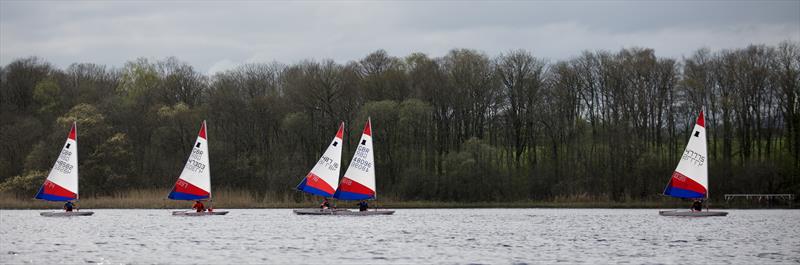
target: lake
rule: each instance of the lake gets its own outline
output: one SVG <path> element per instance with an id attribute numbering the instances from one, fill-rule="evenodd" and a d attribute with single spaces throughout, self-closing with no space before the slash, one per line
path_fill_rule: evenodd
<path id="1" fill-rule="evenodd" d="M 675 264 L 679 263 L 800 264 L 800 210 L 731 210 L 728 217 L 687 218 L 658 216 L 658 209 L 400 209 L 393 216 L 296 216 L 288 209 L 234 209 L 226 216 L 179 217 L 170 215 L 170 210 L 110 210 L 96 210 L 93 217 L 41 217 L 38 210 L 0 210 L 0 263 L 68 264 L 89 263 L 116 264 L 262 263 L 281 264 L 378 264 L 553 263 L 586 263 Z"/>

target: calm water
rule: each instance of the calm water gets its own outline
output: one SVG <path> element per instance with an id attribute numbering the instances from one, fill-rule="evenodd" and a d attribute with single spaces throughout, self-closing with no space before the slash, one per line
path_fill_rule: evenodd
<path id="1" fill-rule="evenodd" d="M 70 264 L 89 263 L 119 264 L 166 263 L 279 263 L 283 264 L 312 263 L 320 264 L 431 263 L 459 264 L 464 263 L 619 263 L 642 264 L 673 263 L 800 264 L 800 210 L 731 210 L 729 217 L 692 218 L 660 217 L 654 209 L 633 210 L 591 209 L 449 209 L 399 210 L 394 216 L 297 216 L 285 209 L 233 209 L 227 216 L 173 217 L 168 210 L 96 210 L 95 216 L 62 218 L 40 217 L 38 210 L 0 210 L 0 263 Z"/>

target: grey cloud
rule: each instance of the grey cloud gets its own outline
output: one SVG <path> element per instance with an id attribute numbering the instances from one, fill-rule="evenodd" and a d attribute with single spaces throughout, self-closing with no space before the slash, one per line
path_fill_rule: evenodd
<path id="1" fill-rule="evenodd" d="M 452 48 L 475 48 L 492 55 L 519 48 L 532 50 L 535 55 L 555 59 L 569 58 L 587 49 L 616 49 L 633 46 L 654 48 L 661 56 L 680 57 L 702 47 L 717 49 L 740 47 L 753 43 L 774 44 L 785 39 L 800 41 L 800 1 L 681 1 L 673 2 L 651 1 L 544 1 L 456 2 L 452 1 L 310 2 L 190 2 L 130 1 L 42 2 L 0 1 L 0 64 L 6 64 L 16 58 L 34 55 L 42 57 L 62 67 L 74 62 L 91 62 L 119 66 L 134 58 L 175 56 L 194 65 L 201 71 L 213 72 L 230 68 L 240 63 L 277 61 L 291 63 L 310 58 L 319 59 L 330 58 L 341 62 L 358 59 L 377 49 L 385 49 L 395 56 L 404 56 L 412 52 L 422 52 L 439 57 Z"/>

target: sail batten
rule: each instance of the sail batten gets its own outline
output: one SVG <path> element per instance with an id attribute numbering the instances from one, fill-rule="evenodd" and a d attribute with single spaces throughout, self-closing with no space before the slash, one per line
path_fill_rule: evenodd
<path id="1" fill-rule="evenodd" d="M 69 201 L 78 199 L 78 161 L 77 138 L 77 131 L 76 124 L 74 121 L 60 154 L 43 185 L 42 185 L 34 198 L 51 201 Z"/>
<path id="2" fill-rule="evenodd" d="M 706 139 L 705 122 L 702 110 L 693 129 L 689 140 L 676 169 L 673 173 L 667 186 L 664 191 L 664 195 L 681 198 L 706 198 L 708 191 L 708 163 Z"/>

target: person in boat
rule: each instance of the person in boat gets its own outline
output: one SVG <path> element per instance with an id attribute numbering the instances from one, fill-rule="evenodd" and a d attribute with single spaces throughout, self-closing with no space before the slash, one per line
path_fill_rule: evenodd
<path id="1" fill-rule="evenodd" d="M 691 207 L 691 211 L 695 212 L 699 212 L 702 211 L 702 202 L 699 200 L 695 200 L 692 205 Z"/>
<path id="2" fill-rule="evenodd" d="M 199 200 L 195 202 L 195 204 L 191 208 L 196 210 L 196 212 L 203 212 L 205 211 L 205 207 L 203 203 Z"/>
<path id="3" fill-rule="evenodd" d="M 324 199 L 320 205 L 320 208 L 324 210 L 324 209 L 328 209 L 330 208 L 330 204 L 328 198 L 324 198 Z"/>
<path id="4" fill-rule="evenodd" d="M 365 201 L 363 200 L 358 203 L 359 211 L 364 212 L 362 211 L 367 211 L 368 209 L 368 203 Z"/>
<path id="5" fill-rule="evenodd" d="M 72 212 L 74 207 L 74 205 L 71 201 L 67 201 L 64 205 L 63 207 L 66 212 Z"/>

